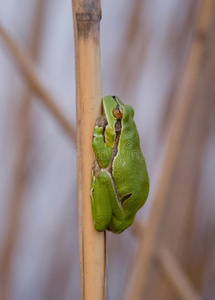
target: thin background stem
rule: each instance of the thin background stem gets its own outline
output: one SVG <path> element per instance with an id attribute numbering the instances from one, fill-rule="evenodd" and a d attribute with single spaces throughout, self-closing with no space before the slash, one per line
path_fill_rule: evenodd
<path id="1" fill-rule="evenodd" d="M 32 89 L 41 101 L 58 121 L 61 126 L 64 130 L 70 137 L 73 140 L 75 140 L 75 130 L 70 123 L 65 117 L 61 110 L 56 103 L 51 94 L 38 75 L 35 65 L 31 57 L 25 49 L 19 45 L 19 43 L 14 40 L 10 35 L 3 27 L 0 23 L 0 37 L 4 40 L 5 44 L 15 59 L 17 64 L 21 70 L 25 78 Z"/>
<path id="2" fill-rule="evenodd" d="M 31 139 L 30 112 L 31 114 L 31 91 L 29 87 L 25 87 L 25 90 L 21 92 L 20 103 L 20 107 L 18 111 L 17 123 L 17 134 L 19 137 L 15 165 L 13 183 L 11 187 L 11 194 L 9 197 L 9 211 L 6 228 L 7 228 L 6 237 L 2 249 L 0 259 L 0 299 L 5 300 L 10 299 L 10 285 L 12 272 L 14 251 L 18 240 L 20 225 L 20 217 L 24 200 L 25 189 L 27 184 L 27 169 L 26 162 L 29 151 Z M 32 26 L 30 44 L 30 51 L 31 51 L 33 60 L 36 61 L 39 53 L 40 43 L 40 39 L 43 28 L 44 6 L 45 2 L 43 0 L 39 0 L 36 7 L 36 11 L 32 22 Z M 1 34 L 5 31 L 0 29 Z M 7 37 L 7 33 L 2 35 Z M 16 47 L 14 43 L 14 51 Z M 8 41 L 10 41 L 9 37 Z"/>

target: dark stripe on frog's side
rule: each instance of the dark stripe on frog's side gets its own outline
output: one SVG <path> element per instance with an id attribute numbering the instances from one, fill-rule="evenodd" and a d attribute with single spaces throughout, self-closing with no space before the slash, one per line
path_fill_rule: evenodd
<path id="1" fill-rule="evenodd" d="M 124 201 L 128 199 L 132 196 L 132 193 L 128 194 L 121 199 L 120 200 L 120 201 L 122 205 Z"/>
<path id="2" fill-rule="evenodd" d="M 113 161 L 116 155 L 117 155 L 119 142 L 121 133 L 121 120 L 117 120 L 115 124 L 115 130 L 116 134 L 115 143 L 113 147 L 112 157 L 111 158 L 109 166 L 107 167 L 108 173 L 109 171 L 112 177 L 112 167 Z"/>

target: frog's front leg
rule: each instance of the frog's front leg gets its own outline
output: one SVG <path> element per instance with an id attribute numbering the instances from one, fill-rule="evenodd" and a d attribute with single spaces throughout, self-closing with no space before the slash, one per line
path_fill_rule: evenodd
<path id="1" fill-rule="evenodd" d="M 105 119 L 100 117 L 100 118 L 97 119 L 96 125 L 94 129 L 93 135 L 93 139 L 92 146 L 93 147 L 96 159 L 101 167 L 104 168 L 105 168 L 109 165 L 112 155 L 113 150 L 111 149 L 113 148 L 108 141 L 105 140 L 105 135 L 106 125 L 104 120 Z"/>
<path id="2" fill-rule="evenodd" d="M 92 188 L 91 192 L 92 212 L 95 229 L 98 231 L 103 231 L 107 229 L 111 220 L 112 216 L 112 210 L 111 199 L 115 199 L 115 194 L 113 186 L 109 175 L 106 171 L 102 171 L 96 178 L 92 174 Z"/>

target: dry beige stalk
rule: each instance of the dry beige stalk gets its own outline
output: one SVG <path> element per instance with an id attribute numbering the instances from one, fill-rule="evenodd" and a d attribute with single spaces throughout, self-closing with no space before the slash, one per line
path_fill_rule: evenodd
<path id="1" fill-rule="evenodd" d="M 78 159 L 78 190 L 79 212 L 79 227 L 80 263 L 82 287 L 82 298 L 86 300 L 100 300 L 105 298 L 105 237 L 104 233 L 99 233 L 94 229 L 92 217 L 90 196 L 89 195 L 91 179 L 91 169 L 94 156 L 92 149 L 92 138 L 95 121 L 100 112 L 101 106 L 101 85 L 100 62 L 100 24 L 101 14 L 100 1 L 96 0 L 86 1 L 80 1 L 72 0 L 73 8 L 74 28 L 75 42 L 76 64 L 76 86 L 77 120 L 77 150 L 80 155 Z"/>

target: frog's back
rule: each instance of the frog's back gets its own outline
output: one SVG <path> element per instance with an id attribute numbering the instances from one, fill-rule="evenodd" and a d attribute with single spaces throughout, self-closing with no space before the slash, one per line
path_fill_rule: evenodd
<path id="1" fill-rule="evenodd" d="M 148 174 L 145 161 L 140 146 L 139 135 L 132 117 L 128 122 L 123 124 L 123 126 L 120 138 L 117 156 L 114 160 L 114 169 L 113 176 L 118 195 L 120 199 L 121 199 L 130 193 L 143 195 L 141 202 L 145 201 L 147 197 L 149 188 L 149 183 Z"/>

